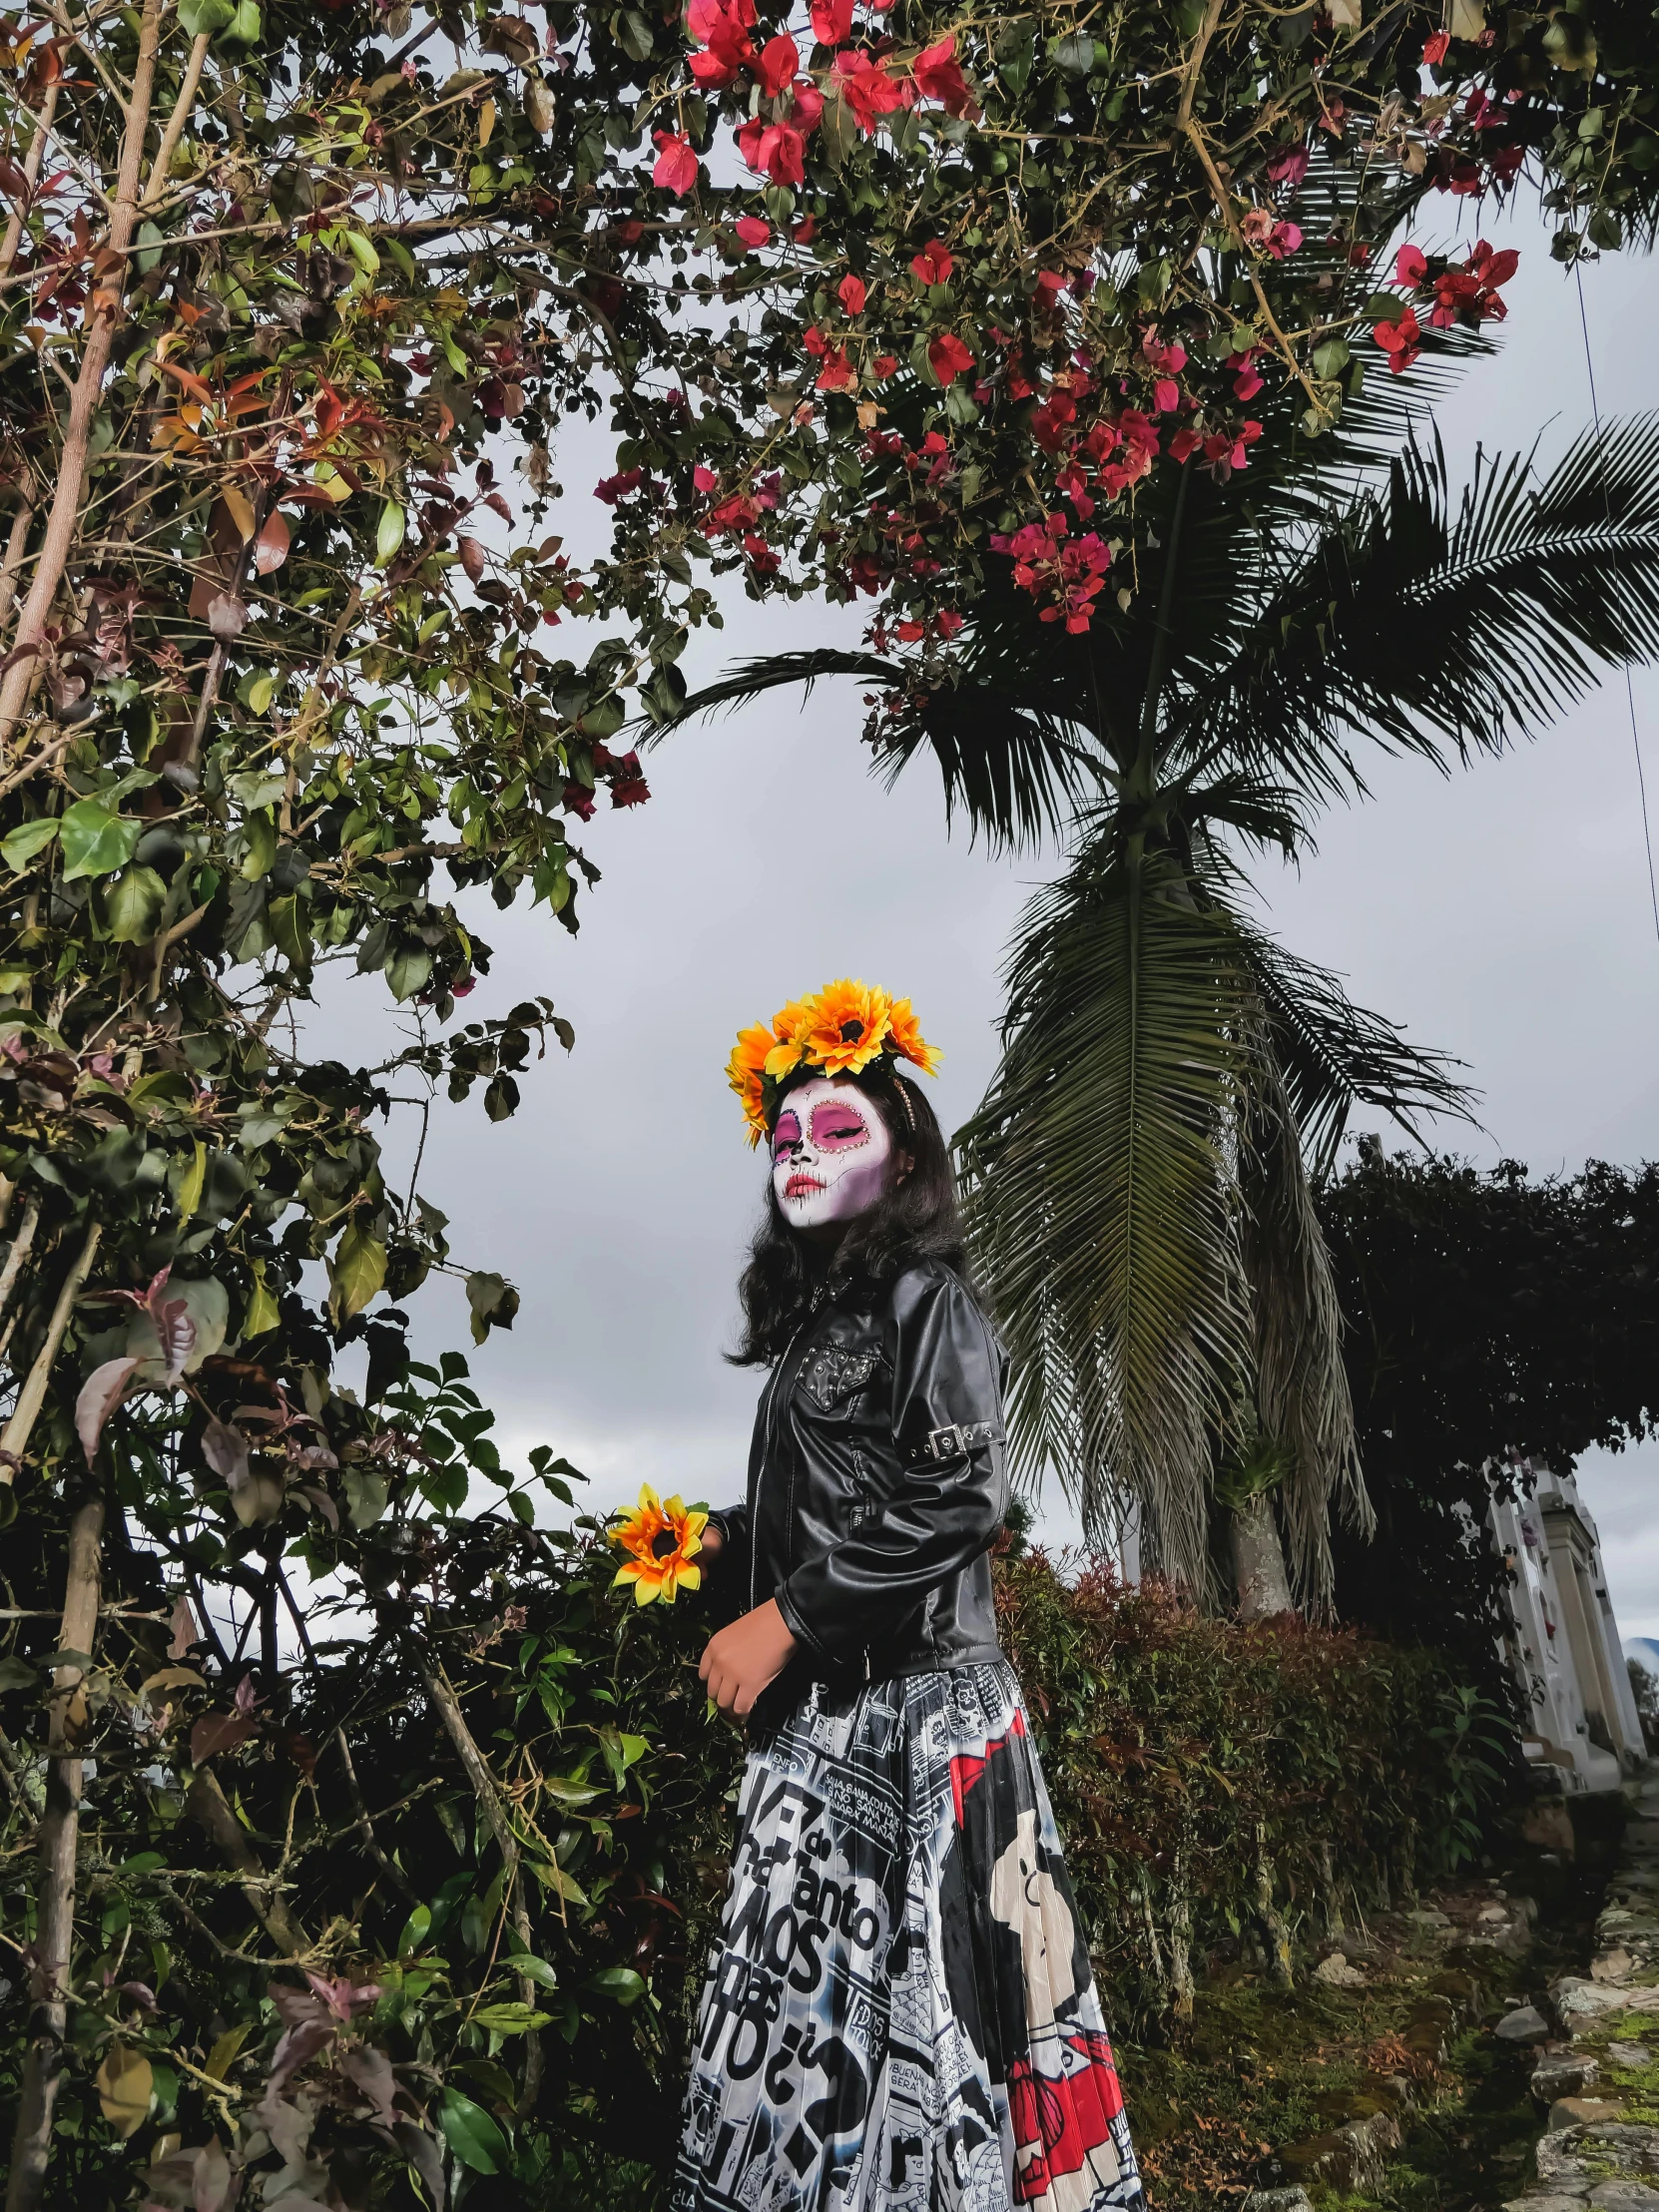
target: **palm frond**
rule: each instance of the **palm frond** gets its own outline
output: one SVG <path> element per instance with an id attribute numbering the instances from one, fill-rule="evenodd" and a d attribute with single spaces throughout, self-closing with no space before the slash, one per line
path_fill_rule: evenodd
<path id="1" fill-rule="evenodd" d="M 836 676 L 850 677 L 885 688 L 902 684 L 906 672 L 898 665 L 875 655 L 834 648 L 819 648 L 750 659 L 736 664 L 724 677 L 692 694 L 675 711 L 642 737 L 642 745 L 654 746 L 679 727 L 725 706 L 730 712 L 771 690 L 800 687 L 806 697 L 818 682 Z"/>
<path id="2" fill-rule="evenodd" d="M 1363 1103 L 1382 1110 L 1416 1141 L 1425 1143 L 1423 1117 L 1445 1116 L 1473 1123 L 1475 1096 L 1453 1073 L 1460 1063 L 1439 1052 L 1408 1044 L 1394 1022 L 1354 1004 L 1336 973 L 1290 951 L 1235 910 L 1241 955 L 1251 970 L 1270 1031 L 1271 1049 L 1313 1180 L 1318 1184 L 1331 1171 L 1354 1105 Z"/>
<path id="3" fill-rule="evenodd" d="M 1295 1112 L 1277 1064 L 1271 1027 L 1264 1021 L 1258 1039 L 1255 1080 L 1241 1121 L 1238 1164 L 1241 1205 L 1240 1251 L 1255 1323 L 1256 1411 L 1261 1430 L 1288 1451 L 1289 1466 L 1279 1488 L 1279 1503 L 1297 1594 L 1304 1605 L 1325 1612 L 1333 1595 L 1333 1569 L 1328 1530 L 1334 1504 L 1349 1524 L 1369 1534 L 1376 1522 L 1362 1478 L 1353 1406 L 1342 1350 L 1342 1319 L 1328 1246 L 1315 1208 Z"/>
<path id="4" fill-rule="evenodd" d="M 1247 1076 L 1250 985 L 1230 916 L 1193 905 L 1179 867 L 1166 856 L 1129 864 L 1098 844 L 1029 906 L 1011 961 L 1003 1059 L 982 1106 L 957 1137 L 973 1251 L 1013 1356 L 1010 1432 L 1017 1463 L 1028 1472 L 1053 1468 L 1094 1535 L 1109 1529 L 1126 1498 L 1140 1499 L 1159 1530 L 1165 1562 L 1208 1591 L 1208 1491 L 1214 1439 L 1250 1376 L 1253 1329 L 1238 1258 L 1238 1212 L 1223 1150 Z"/>
<path id="5" fill-rule="evenodd" d="M 1438 438 L 1395 459 L 1385 497 L 1363 496 L 1262 609 L 1245 648 L 1190 699 L 1167 744 L 1170 767 L 1191 774 L 1194 762 L 1252 766 L 1310 790 L 1332 789 L 1350 732 L 1392 749 L 1415 752 L 1441 766 L 1533 736 L 1613 667 L 1659 656 L 1659 413 L 1585 434 L 1540 483 L 1530 455 L 1479 461 L 1473 480 L 1453 497 Z"/>
<path id="6" fill-rule="evenodd" d="M 1061 656 L 1006 691 L 998 687 L 992 666 L 951 667 L 877 752 L 873 766 L 889 785 L 920 752 L 931 752 L 943 779 L 947 826 L 959 812 L 997 846 L 1026 847 L 1060 831 L 1088 790 L 1098 789 L 1098 767 L 1069 663 Z M 799 687 L 805 696 L 817 682 L 843 675 L 891 692 L 911 686 L 914 672 L 874 655 L 823 648 L 742 661 L 717 682 L 690 696 L 646 743 L 655 744 L 669 731 L 723 706 L 730 710 L 774 690 Z"/>

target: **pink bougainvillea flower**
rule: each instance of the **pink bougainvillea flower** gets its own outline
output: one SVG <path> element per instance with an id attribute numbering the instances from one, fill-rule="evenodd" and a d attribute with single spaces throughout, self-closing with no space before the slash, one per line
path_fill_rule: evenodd
<path id="1" fill-rule="evenodd" d="M 801 78 L 795 81 L 793 105 L 789 121 L 805 135 L 809 135 L 818 127 L 825 105 L 824 97 L 808 79 Z M 794 235 L 800 240 L 810 240 L 816 230 L 816 218 L 808 217 L 802 225 L 798 225 Z"/>
<path id="2" fill-rule="evenodd" d="M 734 226 L 737 237 L 750 249 L 757 249 L 770 242 L 772 235 L 771 225 L 761 218 L 751 216 L 740 219 Z"/>
<path id="3" fill-rule="evenodd" d="M 751 169 L 766 176 L 775 185 L 794 187 L 805 182 L 805 141 L 801 132 L 788 124 L 765 123 L 761 118 L 754 118 L 743 126 L 738 135 L 739 149 Z"/>
<path id="4" fill-rule="evenodd" d="M 1421 331 L 1414 310 L 1407 308 L 1397 321 L 1380 321 L 1375 325 L 1373 333 L 1376 342 L 1387 354 L 1391 373 L 1400 373 L 1417 358 L 1421 348 Z"/>
<path id="5" fill-rule="evenodd" d="M 1267 252 L 1276 260 L 1282 260 L 1299 251 L 1303 243 L 1304 235 L 1299 226 L 1286 220 L 1275 224 L 1267 242 Z"/>
<path id="6" fill-rule="evenodd" d="M 865 52 L 837 54 L 834 69 L 838 89 L 864 135 L 873 135 L 881 117 L 905 105 L 905 89 L 888 75 L 884 63 Z"/>
<path id="7" fill-rule="evenodd" d="M 929 285 L 947 283 L 954 267 L 953 258 L 941 241 L 933 240 L 912 258 L 909 266 L 913 275 L 922 282 Z"/>
<path id="8" fill-rule="evenodd" d="M 700 493 L 706 494 L 718 488 L 719 478 L 717 473 L 703 464 L 698 464 L 694 467 L 693 476 L 694 488 Z"/>
<path id="9" fill-rule="evenodd" d="M 923 98 L 940 103 L 949 114 L 963 116 L 974 105 L 959 62 L 954 59 L 955 43 L 954 34 L 947 34 L 941 41 L 918 54 L 912 66 L 913 82 Z"/>
<path id="10" fill-rule="evenodd" d="M 842 44 L 850 35 L 854 0 L 812 0 L 811 21 L 815 39 L 822 45 L 832 47 Z"/>
<path id="11" fill-rule="evenodd" d="M 927 352 L 930 365 L 941 386 L 947 386 L 958 376 L 974 366 L 974 357 L 963 342 L 952 333 L 946 332 L 934 337 L 928 344 Z"/>
<path id="12" fill-rule="evenodd" d="M 1263 388 L 1263 379 L 1255 365 L 1255 347 L 1228 356 L 1223 365 L 1226 370 L 1233 372 L 1234 378 L 1233 388 L 1235 396 L 1242 401 L 1252 398 Z"/>
<path id="13" fill-rule="evenodd" d="M 1177 340 L 1164 342 L 1154 326 L 1148 325 L 1143 331 L 1141 346 L 1144 357 L 1156 368 L 1174 375 L 1179 373 L 1188 361 L 1187 349 Z"/>
<path id="14" fill-rule="evenodd" d="M 851 316 L 861 313 L 866 302 L 867 293 L 865 284 L 858 276 L 850 274 L 843 277 L 837 287 L 837 295 L 845 311 Z"/>
<path id="15" fill-rule="evenodd" d="M 1154 389 L 1154 402 L 1156 410 L 1161 413 L 1175 412 L 1181 404 L 1180 385 L 1173 378 L 1165 377 L 1157 380 Z"/>
<path id="16" fill-rule="evenodd" d="M 720 88 L 735 82 L 742 68 L 754 58 L 754 48 L 748 32 L 756 23 L 755 0 L 690 0 L 687 17 L 688 31 L 695 44 L 706 50 L 691 56 L 690 69 L 695 79 L 707 88 Z"/>
<path id="17" fill-rule="evenodd" d="M 1450 42 L 1449 33 L 1443 29 L 1429 35 L 1423 46 L 1421 59 L 1424 66 L 1438 66 L 1446 57 Z"/>
<path id="18" fill-rule="evenodd" d="M 1175 431 L 1169 442 L 1169 457 L 1178 464 L 1186 461 L 1202 442 L 1199 433 L 1190 424 Z"/>
<path id="19" fill-rule="evenodd" d="M 1413 245 L 1407 244 L 1400 248 L 1396 256 L 1393 282 L 1402 286 L 1413 287 L 1422 283 L 1427 277 L 1427 264 L 1421 252 Z"/>
<path id="20" fill-rule="evenodd" d="M 1301 185 L 1309 167 L 1310 158 L 1307 149 L 1301 145 L 1280 147 L 1270 158 L 1265 166 L 1265 175 L 1273 184 L 1289 184 L 1293 191 Z"/>
<path id="21" fill-rule="evenodd" d="M 654 133 L 654 140 L 660 151 L 653 172 L 653 183 L 683 198 L 696 186 L 698 171 L 698 158 L 689 138 L 683 134 L 660 130 Z"/>
<path id="22" fill-rule="evenodd" d="M 794 39 L 783 33 L 768 40 L 761 49 L 753 65 L 763 93 L 770 97 L 777 97 L 790 87 L 800 67 L 800 54 Z"/>

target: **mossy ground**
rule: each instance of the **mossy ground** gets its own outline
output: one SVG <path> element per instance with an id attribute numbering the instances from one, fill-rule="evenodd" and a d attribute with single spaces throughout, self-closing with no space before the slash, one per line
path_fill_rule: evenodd
<path id="1" fill-rule="evenodd" d="M 1307 2185 L 1319 2212 L 1490 2212 L 1521 2189 L 1544 2117 L 1527 2085 L 1535 2053 L 1497 2040 L 1490 2028 L 1505 2011 L 1540 1994 L 1555 1974 L 1586 1969 L 1617 1817 L 1592 1813 L 1580 1825 L 1580 1853 L 1570 1865 L 1530 1852 L 1477 1880 L 1446 1886 L 1419 1901 L 1446 1914 L 1454 1926 L 1436 1933 L 1397 1914 L 1378 1915 L 1364 1931 L 1378 1948 L 1363 1964 L 1365 1988 L 1332 1989 L 1300 1972 L 1294 1990 L 1277 1990 L 1247 1965 L 1216 1960 L 1200 1983 L 1190 2035 L 1163 2048 L 1121 2043 L 1118 2054 L 1154 2212 L 1214 2212 L 1240 2203 L 1251 2188 L 1302 2177 L 1285 2172 L 1279 2154 L 1393 2099 L 1403 2076 L 1416 2100 L 1401 2116 L 1405 2136 L 1374 2191 L 1347 2194 L 1311 2179 Z M 1518 1960 L 1457 1948 L 1457 1937 L 1479 1927 L 1478 1913 L 1499 1892 L 1532 1897 L 1540 1908 L 1533 1946 Z M 1441 2052 L 1423 2030 L 1438 1995 L 1455 2006 L 1459 2024 Z M 1618 2084 L 1643 2093 L 1640 2117 L 1659 2119 L 1659 2065 Z M 1652 2018 L 1643 2039 L 1659 2049 Z"/>

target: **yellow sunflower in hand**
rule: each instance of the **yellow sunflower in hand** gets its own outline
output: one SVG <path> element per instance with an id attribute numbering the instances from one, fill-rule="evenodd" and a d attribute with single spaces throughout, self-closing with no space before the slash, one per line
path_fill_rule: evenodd
<path id="1" fill-rule="evenodd" d="M 695 1590 L 701 1586 L 702 1570 L 695 1556 L 702 1548 L 702 1533 L 710 1517 L 706 1510 L 688 1510 L 679 1495 L 663 1501 L 649 1483 L 641 1486 L 637 1508 L 610 1531 L 611 1540 L 631 1555 L 615 1575 L 613 1585 L 633 1584 L 636 1603 L 642 1606 L 658 1599 L 673 1603 L 680 1588 Z"/>

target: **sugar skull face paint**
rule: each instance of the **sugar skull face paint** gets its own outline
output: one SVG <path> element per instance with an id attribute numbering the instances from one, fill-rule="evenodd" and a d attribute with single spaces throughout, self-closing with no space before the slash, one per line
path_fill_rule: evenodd
<path id="1" fill-rule="evenodd" d="M 877 1107 L 852 1084 L 818 1077 L 790 1091 L 772 1135 L 773 1187 L 785 1220 L 800 1232 L 851 1221 L 874 1205 L 885 1189 L 892 1151 L 892 1139 Z"/>

